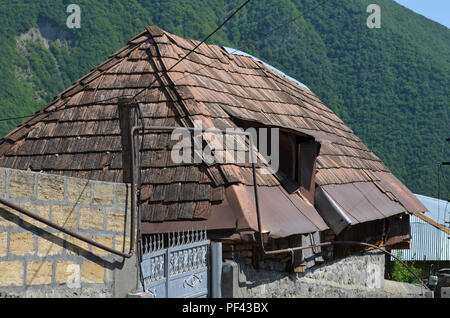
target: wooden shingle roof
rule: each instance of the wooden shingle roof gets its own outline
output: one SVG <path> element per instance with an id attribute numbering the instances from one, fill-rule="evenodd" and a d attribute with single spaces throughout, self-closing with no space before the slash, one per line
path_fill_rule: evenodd
<path id="1" fill-rule="evenodd" d="M 231 117 L 256 121 L 262 124 L 292 129 L 314 137 L 322 144 L 317 163 L 316 184 L 322 186 L 371 183 L 383 196 L 403 207 L 402 211 L 417 212 L 426 210 L 391 173 L 378 157 L 312 92 L 248 57 L 231 54 L 219 46 L 202 44 L 198 49 L 169 72 L 166 71 L 200 42 L 181 38 L 155 27 L 149 27 L 103 63 L 59 95 L 50 103 L 0 141 L 0 166 L 114 182 L 122 182 L 121 140 L 116 97 L 135 94 L 156 81 L 139 96 L 147 125 L 164 126 L 192 126 L 195 120 L 202 120 L 204 128 L 214 127 L 222 129 L 236 126 Z M 176 165 L 171 162 L 169 151 L 172 144 L 168 133 L 155 133 L 146 137 L 143 160 L 143 221 L 152 222 L 169 220 L 208 219 L 213 206 L 223 202 L 225 189 L 232 184 L 253 185 L 250 165 L 225 164 L 215 165 Z M 266 187 L 281 187 L 277 176 L 257 174 L 258 185 Z M 310 232 L 327 228 L 323 221 L 311 221 Z"/>

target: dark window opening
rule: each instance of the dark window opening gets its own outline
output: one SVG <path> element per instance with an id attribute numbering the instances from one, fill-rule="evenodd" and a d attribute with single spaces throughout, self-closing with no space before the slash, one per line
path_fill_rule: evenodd
<path id="1" fill-rule="evenodd" d="M 288 178 L 295 181 L 298 181 L 297 164 L 297 145 L 295 136 L 282 132 L 280 132 L 279 137 L 279 158 L 280 164 L 279 168 L 282 173 Z"/>
<path id="2" fill-rule="evenodd" d="M 295 134 L 286 129 L 280 128 L 279 135 L 279 168 L 277 176 L 281 184 L 289 194 L 298 190 L 312 203 L 314 203 L 315 180 L 316 160 L 320 150 L 320 144 L 311 136 Z M 233 122 L 239 127 L 245 130 L 249 128 L 254 128 L 257 133 L 258 143 L 257 147 L 260 148 L 259 128 L 270 128 L 267 126 L 258 122 L 245 120 L 232 117 Z M 268 136 L 268 156 L 272 156 L 271 141 L 271 134 L 270 129 L 268 129 L 267 138 Z"/>

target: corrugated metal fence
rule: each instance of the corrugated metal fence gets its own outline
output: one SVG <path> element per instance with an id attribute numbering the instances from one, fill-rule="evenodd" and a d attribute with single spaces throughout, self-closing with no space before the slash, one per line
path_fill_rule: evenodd
<path id="1" fill-rule="evenodd" d="M 438 229 L 425 221 L 413 215 L 410 216 L 411 232 L 411 249 L 407 250 L 399 250 L 395 251 L 395 254 L 404 260 L 433 261 L 450 261 L 450 242 L 449 235 L 443 231 Z"/>

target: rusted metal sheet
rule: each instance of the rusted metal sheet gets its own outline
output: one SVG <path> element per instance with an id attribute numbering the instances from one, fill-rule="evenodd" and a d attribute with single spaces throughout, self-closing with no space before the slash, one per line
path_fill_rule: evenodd
<path id="1" fill-rule="evenodd" d="M 300 193 L 288 194 L 284 189 L 280 189 L 286 197 L 300 210 L 303 215 L 307 218 L 321 231 L 329 229 L 329 227 L 313 205 Z"/>
<path id="2" fill-rule="evenodd" d="M 327 194 L 322 194 L 320 202 L 331 201 L 330 197 L 337 207 L 324 212 L 332 223 L 336 230 L 342 230 L 344 223 L 356 224 L 384 218 L 407 212 L 398 202 L 393 201 L 371 182 L 358 182 L 338 185 L 327 185 L 318 187 Z M 323 196 L 330 196 L 327 201 Z M 330 211 L 334 211 L 334 215 L 330 215 Z M 322 211 L 327 210 L 323 207 Z M 321 212 L 320 207 L 318 212 Z M 328 205 L 332 205 L 330 202 Z"/>
<path id="3" fill-rule="evenodd" d="M 343 209 L 347 214 L 356 219 L 358 223 L 366 222 L 371 220 L 385 218 L 376 207 L 371 204 L 367 198 L 352 182 L 348 184 L 336 185 L 331 185 L 323 186 L 322 189 L 328 193 Z"/>
<path id="4" fill-rule="evenodd" d="M 312 205 L 305 199 L 301 197 L 298 193 L 289 195 L 281 187 L 259 187 L 262 225 L 263 232 L 268 234 L 274 238 L 285 237 L 297 234 L 311 233 L 328 229 L 328 227 Z M 142 226 L 142 233 L 160 233 L 170 231 L 175 231 L 194 226 L 206 226 L 211 230 L 231 230 L 239 232 L 244 231 L 256 231 L 258 227 L 257 224 L 253 187 L 240 185 L 242 186 L 232 186 L 226 189 L 226 197 L 222 204 L 213 206 L 208 220 L 183 221 L 156 223 L 151 223 L 145 222 Z"/>
<path id="5" fill-rule="evenodd" d="M 359 182 L 357 183 L 352 183 L 376 209 L 378 211 L 385 217 L 391 216 L 406 212 L 404 208 L 397 202 L 393 201 L 382 192 L 371 182 Z"/>
<path id="6" fill-rule="evenodd" d="M 259 197 L 259 202 L 262 226 L 263 233 L 268 233 L 273 237 L 285 237 L 296 234 L 310 233 L 325 229 L 326 225 L 319 221 L 320 217 L 317 212 L 314 213 L 310 204 L 304 200 L 291 200 L 286 192 L 280 187 L 258 187 Z M 240 213 L 242 213 L 242 227 L 248 227 L 255 230 L 257 229 L 256 211 L 253 188 L 248 186 L 239 186 L 234 189 L 239 203 L 238 208 Z M 305 214 L 301 211 L 307 211 L 309 219 Z M 314 218 L 315 222 L 311 222 L 310 218 Z M 295 194 L 291 196 L 294 196 L 299 194 Z"/>
<path id="7" fill-rule="evenodd" d="M 410 213 L 417 212 L 426 212 L 427 210 L 425 207 L 410 190 L 395 177 L 392 173 L 386 172 L 376 172 L 376 174 L 380 179 L 383 186 L 394 195 L 397 199 Z"/>

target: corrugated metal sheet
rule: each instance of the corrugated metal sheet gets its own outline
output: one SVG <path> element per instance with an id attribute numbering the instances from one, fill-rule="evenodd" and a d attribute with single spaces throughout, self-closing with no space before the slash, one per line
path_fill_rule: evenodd
<path id="1" fill-rule="evenodd" d="M 426 196 L 417 194 L 415 194 L 418 199 L 423 203 L 430 213 L 426 213 L 427 216 L 432 219 L 438 223 L 443 224 L 443 225 L 450 221 L 450 204 L 446 201 Z"/>
<path id="2" fill-rule="evenodd" d="M 380 179 L 381 183 L 388 191 L 392 193 L 401 204 L 411 213 L 416 212 L 423 212 L 428 211 L 423 204 L 403 183 L 391 173 L 380 171 L 375 173 Z"/>
<path id="3" fill-rule="evenodd" d="M 450 240 L 448 234 L 415 215 L 410 215 L 411 231 L 411 248 L 408 250 L 397 250 L 395 254 L 401 256 L 402 259 L 407 260 L 434 261 L 450 261 Z M 427 216 L 437 222 L 442 224 L 445 219 L 444 216 L 449 214 L 450 206 L 445 201 L 419 195 L 417 195 L 420 201 L 426 206 L 430 213 L 427 213 Z M 444 211 L 446 207 L 448 211 Z"/>
<path id="4" fill-rule="evenodd" d="M 293 235 L 311 233 L 328 229 L 329 228 L 312 205 L 298 193 L 289 195 L 282 187 L 258 187 L 262 228 L 263 232 L 268 232 L 274 238 L 287 237 Z M 257 222 L 255 209 L 254 188 L 250 186 L 240 186 L 227 187 L 226 194 L 231 206 L 241 214 L 243 218 L 238 218 L 237 227 L 242 229 L 249 228 L 257 230 Z"/>

